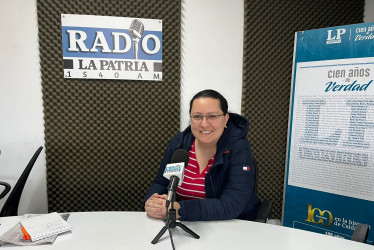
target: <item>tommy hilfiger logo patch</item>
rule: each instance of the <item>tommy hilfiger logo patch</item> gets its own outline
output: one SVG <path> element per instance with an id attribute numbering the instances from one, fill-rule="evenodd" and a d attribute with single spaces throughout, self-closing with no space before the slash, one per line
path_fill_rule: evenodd
<path id="1" fill-rule="evenodd" d="M 243 166 L 243 171 L 250 171 L 250 166 Z"/>

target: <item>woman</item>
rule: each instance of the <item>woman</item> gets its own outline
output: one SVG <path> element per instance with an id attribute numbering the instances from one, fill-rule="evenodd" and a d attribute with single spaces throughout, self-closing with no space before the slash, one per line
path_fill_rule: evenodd
<path id="1" fill-rule="evenodd" d="M 171 140 L 169 144 L 156 177 L 145 197 L 144 209 L 149 216 L 156 218 L 163 218 L 167 215 L 165 206 L 169 181 L 163 175 L 166 165 L 171 162 L 172 155 L 178 149 L 188 150 L 190 158 L 182 184 L 177 190 L 177 201 L 173 204 L 177 212 L 177 219 L 189 221 L 206 220 L 220 220 L 237 218 L 251 220 L 255 218 L 259 204 L 259 200 L 254 192 L 255 172 L 252 154 L 249 143 L 246 138 L 249 126 L 248 120 L 238 114 L 228 113 L 228 105 L 226 100 L 219 92 L 212 90 L 203 90 L 195 95 L 190 102 L 190 126 Z"/>

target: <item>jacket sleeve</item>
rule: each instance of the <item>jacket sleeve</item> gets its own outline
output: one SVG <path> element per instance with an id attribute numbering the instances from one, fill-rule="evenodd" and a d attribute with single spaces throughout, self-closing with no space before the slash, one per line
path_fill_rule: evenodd
<path id="1" fill-rule="evenodd" d="M 211 185 L 216 193 L 214 198 L 210 198 L 195 200 L 186 200 L 180 202 L 181 209 L 180 212 L 181 215 L 180 220 L 190 221 L 205 220 L 222 220 L 238 218 L 241 214 L 254 212 L 252 211 L 256 209 L 256 203 L 259 201 L 254 193 L 255 172 L 253 158 L 249 142 L 243 139 L 235 142 L 230 151 L 224 160 L 223 167 L 206 177 L 205 185 Z M 224 178 L 213 178 L 214 173 L 226 177 Z M 224 171 L 224 173 L 216 173 L 220 171 Z M 221 190 L 217 190 L 221 186 Z M 221 183 L 214 183 L 216 182 L 223 182 Z"/>
<path id="2" fill-rule="evenodd" d="M 167 189 L 169 182 L 169 180 L 163 176 L 164 171 L 167 164 L 170 163 L 172 155 L 174 151 L 174 145 L 176 140 L 175 136 L 170 142 L 167 149 L 166 150 L 158 171 L 156 176 L 151 186 L 148 190 L 144 198 L 142 205 L 142 209 L 144 210 L 145 203 L 152 195 L 156 193 L 161 194 L 165 194 L 167 193 Z"/>

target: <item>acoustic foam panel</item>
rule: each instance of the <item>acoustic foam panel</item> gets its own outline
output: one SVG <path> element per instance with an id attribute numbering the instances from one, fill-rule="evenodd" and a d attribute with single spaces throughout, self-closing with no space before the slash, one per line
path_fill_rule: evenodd
<path id="1" fill-rule="evenodd" d="M 114 1 L 110 0 L 64 1 L 54 1 L 38 0 L 37 4 L 43 100 L 47 173 L 48 203 L 49 211 L 106 211 L 110 210 L 131 211 L 140 210 L 143 198 L 155 175 L 169 140 L 179 131 L 180 121 L 180 56 L 181 2 L 173 0 L 140 0 Z M 159 19 L 163 20 L 163 81 L 103 80 L 63 79 L 63 68 L 60 14 L 76 14 Z"/>
<path id="2" fill-rule="evenodd" d="M 290 0 L 278 1 L 245 0 L 244 35 L 243 78 L 242 114 L 250 120 L 251 125 L 248 137 L 251 143 L 259 168 L 258 195 L 263 198 L 274 200 L 273 218 L 281 218 L 282 208 L 286 153 L 290 93 L 294 40 L 295 32 L 305 30 L 359 23 L 363 22 L 364 0 L 322 0 L 312 1 L 304 0 L 294 1 Z"/>

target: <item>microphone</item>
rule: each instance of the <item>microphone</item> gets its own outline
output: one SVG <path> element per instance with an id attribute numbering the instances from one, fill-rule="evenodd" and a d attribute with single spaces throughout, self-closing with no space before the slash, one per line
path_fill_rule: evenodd
<path id="1" fill-rule="evenodd" d="M 177 149 L 173 154 L 171 161 L 172 163 L 166 165 L 165 170 L 163 176 L 168 179 L 170 180 L 168 187 L 168 194 L 166 203 L 166 207 L 169 207 L 170 202 L 171 202 L 176 191 L 177 187 L 181 185 L 184 175 L 184 169 L 187 167 L 189 159 L 189 155 L 187 151 L 182 149 Z"/>
<path id="2" fill-rule="evenodd" d="M 144 26 L 142 22 L 138 19 L 134 19 L 131 24 L 129 30 L 129 32 L 133 39 L 134 59 L 138 59 L 138 43 L 143 34 L 144 30 Z"/>
<path id="3" fill-rule="evenodd" d="M 169 207 L 170 202 L 171 202 L 176 191 L 176 189 L 180 182 L 178 181 L 180 180 L 179 177 L 175 176 L 171 176 L 168 188 L 168 194 L 166 202 L 166 207 Z"/>

